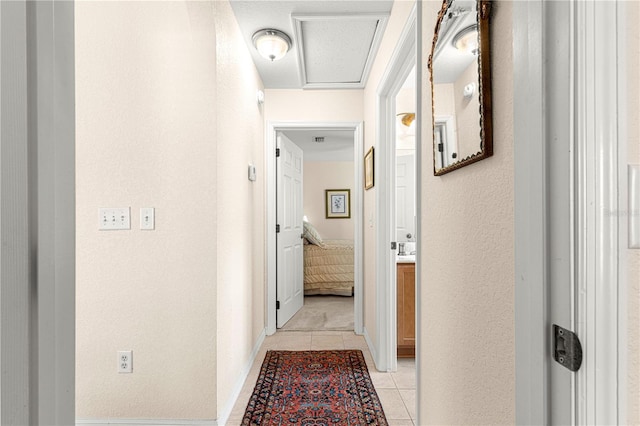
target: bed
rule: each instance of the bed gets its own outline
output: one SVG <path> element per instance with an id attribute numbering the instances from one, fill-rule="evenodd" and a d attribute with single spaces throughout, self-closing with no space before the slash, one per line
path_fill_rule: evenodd
<path id="1" fill-rule="evenodd" d="M 312 243 L 304 245 L 304 295 L 331 295 L 352 296 L 354 283 L 354 263 L 353 240 L 323 240 L 321 246 Z"/>

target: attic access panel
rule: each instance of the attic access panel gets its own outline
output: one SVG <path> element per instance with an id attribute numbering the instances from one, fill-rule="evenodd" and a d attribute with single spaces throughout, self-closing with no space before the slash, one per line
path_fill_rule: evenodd
<path id="1" fill-rule="evenodd" d="M 304 15 L 292 15 L 298 52 L 298 64 L 303 88 L 321 88 L 325 89 L 346 88 L 364 88 L 386 26 L 388 14 L 375 14 Z"/>

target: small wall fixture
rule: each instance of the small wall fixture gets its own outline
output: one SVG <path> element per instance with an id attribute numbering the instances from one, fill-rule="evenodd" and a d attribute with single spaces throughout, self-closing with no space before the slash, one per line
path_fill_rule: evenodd
<path id="1" fill-rule="evenodd" d="M 278 60 L 285 56 L 291 46 L 291 40 L 288 35 L 281 31 L 274 29 L 263 29 L 258 31 L 251 37 L 254 45 L 261 56 L 272 61 Z"/>
<path id="2" fill-rule="evenodd" d="M 456 34 L 452 41 L 453 46 L 460 51 L 470 53 L 474 55 L 478 55 L 479 49 L 478 33 L 478 29 L 477 24 L 473 24 L 473 25 L 466 27 Z"/>
<path id="3" fill-rule="evenodd" d="M 397 114 L 397 116 L 402 116 L 401 121 L 403 125 L 409 127 L 415 119 L 415 113 L 399 113 L 401 114 Z"/>

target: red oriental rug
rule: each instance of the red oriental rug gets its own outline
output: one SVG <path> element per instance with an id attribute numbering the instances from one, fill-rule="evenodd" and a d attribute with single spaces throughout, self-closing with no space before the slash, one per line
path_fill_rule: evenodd
<path id="1" fill-rule="evenodd" d="M 310 426 L 349 425 L 388 425 L 384 413 L 368 372 L 365 360 L 360 350 L 334 350 L 330 351 L 268 351 L 261 368 L 260 374 L 244 415 L 242 425 L 297 425 Z"/>

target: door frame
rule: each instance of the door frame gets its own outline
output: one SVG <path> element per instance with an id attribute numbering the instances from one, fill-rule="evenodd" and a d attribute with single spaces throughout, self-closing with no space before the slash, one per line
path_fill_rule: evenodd
<path id="1" fill-rule="evenodd" d="M 416 67 L 416 99 L 419 100 L 420 74 L 418 70 L 418 38 L 417 5 L 414 5 L 377 89 L 376 128 L 377 147 L 380 153 L 374 157 L 377 187 L 376 200 L 376 211 L 378 219 L 376 231 L 376 338 L 377 346 L 375 364 L 380 371 L 397 371 L 397 302 L 396 263 L 395 254 L 390 247 L 391 242 L 395 240 L 395 211 L 395 157 L 396 144 L 395 139 L 395 101 L 400 88 L 414 66 Z M 420 144 L 416 142 L 416 216 L 420 219 L 421 211 L 419 192 L 420 188 L 418 180 L 421 175 Z M 417 224 L 416 270 L 420 269 L 419 243 L 420 244 L 419 224 Z M 419 283 L 416 276 L 416 318 L 420 318 Z M 416 360 L 419 356 L 419 321 L 416 321 Z M 419 120 L 416 124 L 416 141 L 420 141 Z M 415 117 L 420 117 L 418 109 Z M 419 109 L 420 101 L 415 105 Z"/>
<path id="2" fill-rule="evenodd" d="M 619 165 L 627 162 L 623 144 L 627 123 L 624 100 L 626 40 L 624 34 L 624 2 L 572 2 L 571 13 L 569 64 L 571 68 L 572 104 L 571 142 L 573 152 L 572 189 L 573 252 L 574 264 L 572 274 L 575 278 L 573 324 L 569 324 L 581 338 L 585 357 L 583 365 L 573 379 L 571 416 L 574 424 L 626 424 L 626 341 L 627 325 L 625 301 L 626 282 L 621 280 L 626 266 L 622 248 L 624 220 L 620 220 L 626 188 Z M 514 87 L 515 278 L 516 424 L 547 424 L 554 399 L 550 386 L 552 344 L 548 312 L 547 251 L 548 212 L 549 162 L 547 155 L 548 114 L 555 108 L 545 93 L 545 73 L 554 72 L 545 61 L 549 42 L 546 37 L 555 20 L 548 18 L 548 5 L 539 0 L 513 4 Z M 618 68 L 609 65 L 617 62 Z"/>
<path id="3" fill-rule="evenodd" d="M 265 171 L 266 179 L 265 183 L 266 205 L 265 217 L 266 225 L 266 237 L 265 241 L 267 286 L 265 299 L 267 316 L 266 335 L 273 335 L 276 331 L 276 217 L 276 164 L 275 155 L 277 132 L 280 131 L 305 129 L 310 130 L 349 130 L 354 132 L 354 180 L 355 190 L 352 194 L 352 209 L 355 220 L 354 228 L 354 330 L 356 334 L 363 334 L 363 203 L 363 162 L 358 160 L 363 156 L 364 137 L 363 130 L 364 126 L 363 122 L 267 121 L 266 128 Z"/>

